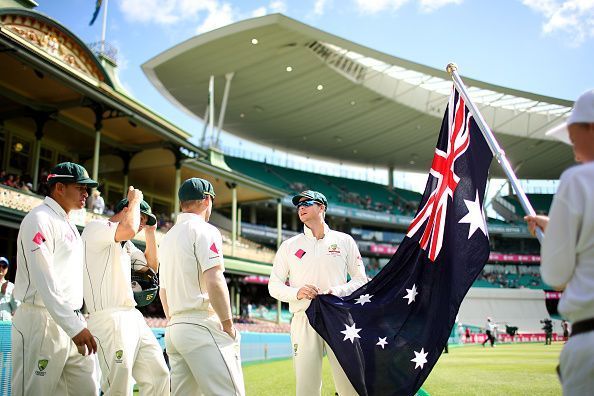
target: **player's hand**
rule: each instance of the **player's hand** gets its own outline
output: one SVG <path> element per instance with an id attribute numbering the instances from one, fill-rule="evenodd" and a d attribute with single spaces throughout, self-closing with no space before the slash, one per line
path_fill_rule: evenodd
<path id="1" fill-rule="evenodd" d="M 536 227 L 540 228 L 543 232 L 545 231 L 549 221 L 549 217 L 547 216 L 540 215 L 532 216 L 528 215 L 524 217 L 524 219 L 527 223 L 529 231 L 532 236 L 535 236 L 536 228 Z"/>
<path id="2" fill-rule="evenodd" d="M 231 338 L 235 340 L 236 336 L 236 330 L 231 319 L 227 319 L 229 320 L 226 320 L 221 323 L 222 325 L 223 331 L 228 334 Z"/>
<path id="3" fill-rule="evenodd" d="M 297 299 L 300 300 L 304 298 L 311 300 L 313 300 L 319 294 L 320 290 L 315 286 L 306 284 L 302 287 L 299 290 L 297 294 Z"/>
<path id="4" fill-rule="evenodd" d="M 128 190 L 127 198 L 130 206 L 133 203 L 137 203 L 142 201 L 143 199 L 143 194 L 141 190 L 137 189 L 136 189 L 132 186 L 130 186 Z"/>
<path id="5" fill-rule="evenodd" d="M 149 226 L 150 225 L 145 225 L 143 228 L 146 234 L 147 233 L 153 233 L 155 232 L 157 228 L 157 224 L 156 224 Z"/>
<path id="6" fill-rule="evenodd" d="M 97 353 L 97 345 L 91 332 L 86 328 L 85 328 L 71 339 L 76 344 L 78 351 L 81 355 L 86 356 L 88 350 L 88 354 Z"/>

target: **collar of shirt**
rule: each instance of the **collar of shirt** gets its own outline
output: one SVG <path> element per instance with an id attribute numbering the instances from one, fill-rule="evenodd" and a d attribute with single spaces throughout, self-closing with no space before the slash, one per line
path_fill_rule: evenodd
<path id="1" fill-rule="evenodd" d="M 68 215 L 67 214 L 64 210 L 55 200 L 48 196 L 46 196 L 43 202 L 45 204 L 48 206 L 55 212 L 66 219 L 68 219 Z"/>
<path id="2" fill-rule="evenodd" d="M 304 233 L 306 237 L 311 238 L 315 238 L 311 229 L 305 225 L 304 226 Z M 325 223 L 324 224 L 324 237 L 327 235 L 330 230 L 329 226 Z"/>
<path id="3" fill-rule="evenodd" d="M 176 224 L 178 223 L 182 223 L 190 221 L 196 221 L 205 222 L 204 218 L 194 213 L 179 213 L 177 216 L 176 220 Z"/>

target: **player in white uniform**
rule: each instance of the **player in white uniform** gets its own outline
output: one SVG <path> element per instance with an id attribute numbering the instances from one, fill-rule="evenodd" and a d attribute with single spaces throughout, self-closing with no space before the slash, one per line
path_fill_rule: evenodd
<path id="1" fill-rule="evenodd" d="M 555 288 L 563 291 L 558 307 L 559 313 L 572 323 L 572 331 L 570 339 L 566 342 L 561 353 L 559 371 L 564 395 L 581 395 L 592 394 L 594 385 L 594 204 L 594 89 L 583 93 L 575 103 L 566 125 L 551 132 L 559 139 L 572 145 L 576 161 L 582 163 L 565 171 L 560 178 L 560 183 L 549 212 L 550 218 L 543 216 L 526 216 L 530 230 L 533 234 L 536 226 L 545 231 L 541 249 L 541 272 L 543 281 Z"/>
<path id="2" fill-rule="evenodd" d="M 245 395 L 240 356 L 239 333 L 233 326 L 228 289 L 225 280 L 221 233 L 213 226 L 208 224 L 215 195 L 211 182 L 198 178 L 191 178 L 184 182 L 178 192 L 182 212 L 177 216 L 176 223 L 168 232 L 161 242 L 159 251 L 160 271 L 160 295 L 164 310 L 169 320 L 165 336 L 166 348 L 171 366 L 171 390 L 173 395 L 187 396 L 192 395 Z"/>
<path id="3" fill-rule="evenodd" d="M 271 296 L 279 300 L 289 303 L 289 308 L 293 315 L 291 323 L 291 337 L 294 353 L 294 366 L 296 377 L 296 396 L 311 396 L 320 395 L 322 383 L 322 360 L 325 349 L 332 369 L 336 389 L 339 395 L 357 395 L 331 349 L 322 338 L 311 326 L 305 313 L 311 301 L 319 294 L 331 294 L 341 297 L 349 295 L 367 282 L 364 266 L 357 246 L 352 237 L 347 234 L 329 229 L 324 220 L 328 203 L 324 195 L 315 191 L 307 190 L 293 197 L 293 204 L 297 206 L 299 218 L 304 224 L 304 232 L 285 241 L 281 245 L 275 257 L 268 287 Z M 347 274 L 352 278 L 347 283 Z"/>
<path id="4" fill-rule="evenodd" d="M 151 212 L 150 206 L 145 202 L 141 191 L 130 186 L 126 199 L 119 202 L 115 208 L 115 214 L 107 220 L 95 220 L 87 224 L 82 234 L 85 252 L 84 263 L 84 296 L 87 309 L 89 313 L 88 326 L 96 338 L 98 346 L 98 358 L 101 370 L 101 389 L 107 395 L 132 395 L 134 379 L 139 387 L 140 395 L 169 395 L 169 372 L 160 347 L 154 335 L 146 323 L 141 313 L 137 310 L 131 283 L 131 270 L 151 269 L 158 272 L 157 249 L 155 238 L 156 218 Z M 146 247 L 145 254 L 130 241 L 141 229 L 145 230 Z"/>
<path id="5" fill-rule="evenodd" d="M 92 357 L 85 355 L 96 352 L 97 346 L 80 311 L 83 304 L 83 245 L 78 229 L 68 218 L 70 211 L 82 209 L 88 196 L 88 188 L 97 186 L 83 167 L 77 164 L 66 162 L 55 166 L 47 178 L 51 193 L 40 205 L 29 212 L 22 220 L 17 240 L 17 270 L 14 297 L 23 302 L 14 315 L 11 339 L 13 366 L 12 395 L 94 395 L 98 392 L 93 378 L 94 362 Z"/>

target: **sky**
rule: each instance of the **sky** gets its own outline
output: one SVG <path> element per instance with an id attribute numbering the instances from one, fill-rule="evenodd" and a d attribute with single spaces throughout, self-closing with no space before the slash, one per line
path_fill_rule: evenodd
<path id="1" fill-rule="evenodd" d="M 243 19 L 279 12 L 322 30 L 397 57 L 441 69 L 451 61 L 457 62 L 460 75 L 502 86 L 573 101 L 583 92 L 594 87 L 594 0 L 318 0 L 103 0 L 103 9 L 108 4 L 106 40 L 118 49 L 119 78 L 130 94 L 178 126 L 197 136 L 202 132 L 202 124 L 168 102 L 152 85 L 141 70 L 141 65 L 149 59 L 191 37 Z M 93 26 L 88 26 L 95 7 L 95 0 L 38 0 L 38 10 L 58 21 L 87 43 L 101 40 L 102 13 Z M 223 133 L 223 145 L 237 150 L 256 148 Z M 287 154 L 286 159 L 301 160 Z"/>

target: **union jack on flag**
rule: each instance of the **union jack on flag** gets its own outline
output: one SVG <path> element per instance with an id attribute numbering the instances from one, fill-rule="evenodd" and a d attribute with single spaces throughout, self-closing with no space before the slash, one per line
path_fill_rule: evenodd
<path id="1" fill-rule="evenodd" d="M 430 175 L 435 178 L 437 182 L 426 203 L 418 212 L 408 229 L 407 236 L 411 237 L 416 234 L 420 227 L 428 222 L 419 242 L 422 249 L 428 251 L 428 258 L 434 262 L 442 249 L 445 220 L 448 204 L 452 199 L 460 178 L 454 171 L 455 162 L 469 148 L 469 123 L 471 116 L 461 95 L 450 95 L 447 118 L 448 122 L 448 130 L 447 151 L 436 148 L 430 171 Z"/>

